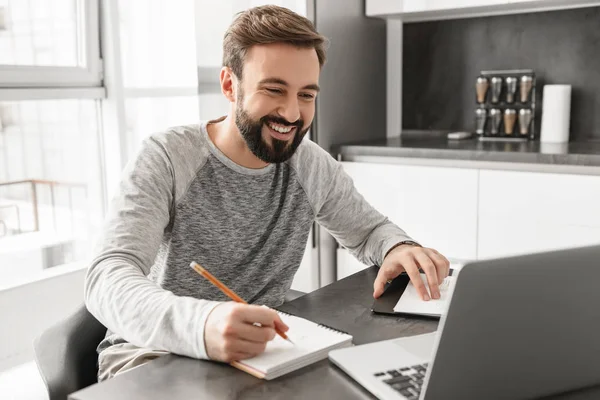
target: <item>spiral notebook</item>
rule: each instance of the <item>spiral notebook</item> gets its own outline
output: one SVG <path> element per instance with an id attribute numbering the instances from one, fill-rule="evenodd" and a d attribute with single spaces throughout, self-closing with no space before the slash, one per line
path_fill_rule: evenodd
<path id="1" fill-rule="evenodd" d="M 323 325 L 315 323 L 306 319 L 281 312 L 278 312 L 283 321 L 289 326 L 288 337 L 292 340 L 293 344 L 276 335 L 274 339 L 268 343 L 265 352 L 255 357 L 230 363 L 235 367 L 254 376 L 262 379 L 271 380 L 321 360 L 327 358 L 329 351 L 352 345 L 352 336 Z"/>

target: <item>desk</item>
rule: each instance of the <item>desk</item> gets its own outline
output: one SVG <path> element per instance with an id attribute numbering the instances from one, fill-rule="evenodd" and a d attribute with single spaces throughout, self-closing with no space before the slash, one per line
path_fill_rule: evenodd
<path id="1" fill-rule="evenodd" d="M 373 399 L 371 395 L 326 359 L 271 381 L 260 380 L 227 365 L 210 361 L 201 361 L 172 355 L 168 355 L 109 380 L 74 393 L 69 396 L 70 400 L 126 400 L 233 399 L 326 399 L 330 400 Z M 361 344 L 382 340 L 431 332 L 437 329 L 437 321 L 431 320 L 373 315 L 371 311 L 373 284 L 377 271 L 374 266 L 283 305 L 281 310 L 345 331 L 353 335 L 355 344 Z M 556 400 L 600 399 L 600 389 L 591 394 L 587 392 L 552 398 Z"/>

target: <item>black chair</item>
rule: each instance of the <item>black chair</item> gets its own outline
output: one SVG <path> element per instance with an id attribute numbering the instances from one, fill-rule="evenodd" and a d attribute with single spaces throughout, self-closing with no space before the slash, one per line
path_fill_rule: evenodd
<path id="1" fill-rule="evenodd" d="M 66 400 L 69 394 L 86 387 L 97 382 L 97 355 L 96 348 L 106 333 L 106 329 L 87 309 L 85 305 L 81 305 L 73 314 L 46 330 L 34 340 L 34 346 L 35 360 L 48 392 L 49 400 Z"/>
<path id="2" fill-rule="evenodd" d="M 96 348 L 106 334 L 106 329 L 87 309 L 85 305 L 81 305 L 74 313 L 42 333 L 34 342 L 35 360 L 48 392 L 49 400 L 66 400 L 69 394 L 96 383 L 98 369 Z M 285 295 L 285 303 L 306 294 L 299 291 L 291 290 Z"/>

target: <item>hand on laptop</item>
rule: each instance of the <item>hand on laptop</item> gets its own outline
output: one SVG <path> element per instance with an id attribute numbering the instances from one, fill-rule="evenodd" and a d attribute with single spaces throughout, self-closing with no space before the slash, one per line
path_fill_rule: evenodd
<path id="1" fill-rule="evenodd" d="M 403 272 L 406 272 L 423 300 L 438 299 L 440 298 L 439 284 L 448 276 L 450 263 L 443 255 L 433 249 L 410 245 L 400 245 L 387 254 L 375 280 L 374 285 L 374 297 L 377 298 L 383 293 L 386 282 L 398 276 Z M 421 279 L 419 268 L 426 274 L 429 288 L 429 292 Z"/>
<path id="2" fill-rule="evenodd" d="M 225 302 L 215 307 L 209 315 L 204 328 L 204 337 L 207 354 L 211 360 L 228 362 L 250 358 L 258 355 L 265 351 L 267 343 L 276 336 L 275 325 L 284 332 L 289 329 L 274 310 L 262 306 L 243 304 L 232 302 Z"/>

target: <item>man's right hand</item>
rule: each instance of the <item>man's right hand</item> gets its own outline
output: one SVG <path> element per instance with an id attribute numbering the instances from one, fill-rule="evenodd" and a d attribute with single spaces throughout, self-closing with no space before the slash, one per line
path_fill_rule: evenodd
<path id="1" fill-rule="evenodd" d="M 289 329 L 276 312 L 266 307 L 232 302 L 227 302 L 216 306 L 208 316 L 204 330 L 204 337 L 207 354 L 210 359 L 219 361 L 228 362 L 250 358 L 264 352 L 267 342 L 273 339 L 276 335 L 275 326 L 284 332 Z M 257 327 L 256 323 L 262 325 Z"/>

